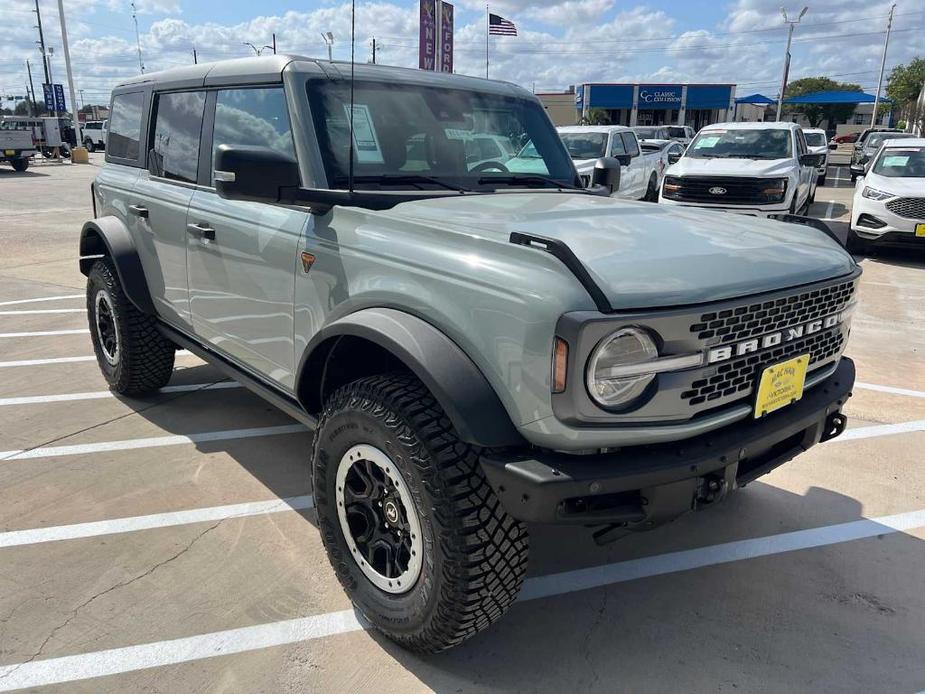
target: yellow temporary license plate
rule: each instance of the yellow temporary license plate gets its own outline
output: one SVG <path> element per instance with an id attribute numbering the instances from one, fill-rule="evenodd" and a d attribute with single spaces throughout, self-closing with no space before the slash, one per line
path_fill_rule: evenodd
<path id="1" fill-rule="evenodd" d="M 754 417 L 759 418 L 776 410 L 798 401 L 802 396 L 810 355 L 806 354 L 765 368 L 761 374 L 755 406 Z"/>
<path id="2" fill-rule="evenodd" d="M 13 156 L 16 154 L 16 150 L 9 150 L 9 149 L 4 151 L 5 156 Z"/>
<path id="3" fill-rule="evenodd" d="M 915 237 L 925 237 L 925 223 L 918 223 L 915 227 Z"/>

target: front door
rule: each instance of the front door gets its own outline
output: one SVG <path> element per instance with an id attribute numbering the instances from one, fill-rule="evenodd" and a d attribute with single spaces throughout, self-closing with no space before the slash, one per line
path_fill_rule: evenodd
<path id="1" fill-rule="evenodd" d="M 254 371 L 290 389 L 294 387 L 295 376 L 293 322 L 294 273 L 300 267 L 300 239 L 310 216 L 307 212 L 269 204 L 224 200 L 209 186 L 204 186 L 193 195 L 186 221 L 190 302 L 194 328 L 199 338 Z M 218 90 L 210 100 L 209 111 L 214 107 L 214 124 L 211 129 L 212 154 L 220 144 L 267 146 L 295 157 L 285 97 L 281 86 Z"/>
<path id="2" fill-rule="evenodd" d="M 140 254 L 148 283 L 159 315 L 169 322 L 186 329 L 191 329 L 186 266 L 186 216 L 197 182 L 200 139 L 205 99 L 203 90 L 155 94 L 153 107 L 147 171 L 142 171 L 134 188 L 129 212 L 134 218 L 133 239 L 142 247 Z"/>

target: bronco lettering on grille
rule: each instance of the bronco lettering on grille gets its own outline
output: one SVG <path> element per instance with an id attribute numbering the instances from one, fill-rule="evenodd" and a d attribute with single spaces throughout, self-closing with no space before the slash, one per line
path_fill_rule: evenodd
<path id="1" fill-rule="evenodd" d="M 852 305 L 842 311 L 829 316 L 793 326 L 755 338 L 713 348 L 708 351 L 707 363 L 712 364 L 721 362 L 750 353 L 755 352 L 781 344 L 837 326 L 849 318 L 854 306 Z"/>

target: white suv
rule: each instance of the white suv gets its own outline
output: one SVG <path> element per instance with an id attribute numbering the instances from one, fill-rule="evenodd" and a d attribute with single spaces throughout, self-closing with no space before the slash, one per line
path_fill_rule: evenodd
<path id="1" fill-rule="evenodd" d="M 821 155 L 809 153 L 801 127 L 793 123 L 750 123 L 741 122 L 710 125 L 700 130 L 681 159 L 667 170 L 661 188 L 660 203 L 691 206 L 737 212 L 759 216 L 805 213 L 814 199 L 816 184 L 816 169 L 821 163 Z"/>
<path id="2" fill-rule="evenodd" d="M 87 150 L 92 152 L 98 149 L 105 149 L 104 125 L 104 121 L 89 121 L 81 125 L 82 133 L 83 143 Z"/>
<path id="3" fill-rule="evenodd" d="M 804 128 L 803 133 L 810 153 L 822 155 L 822 160 L 820 164 L 817 168 L 817 185 L 825 185 L 828 163 L 828 152 L 837 148 L 835 143 L 829 144 L 826 131 L 820 128 Z"/>

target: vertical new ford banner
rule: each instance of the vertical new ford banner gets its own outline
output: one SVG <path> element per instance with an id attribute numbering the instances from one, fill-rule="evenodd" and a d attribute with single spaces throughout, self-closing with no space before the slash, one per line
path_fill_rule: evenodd
<path id="1" fill-rule="evenodd" d="M 440 4 L 441 8 L 440 37 L 440 59 L 439 71 L 447 73 L 453 73 L 453 52 L 454 30 L 454 9 L 453 5 L 441 0 Z"/>
<path id="2" fill-rule="evenodd" d="M 437 40 L 436 0 L 420 0 L 419 41 L 419 69 L 434 70 L 436 66 Z"/>

